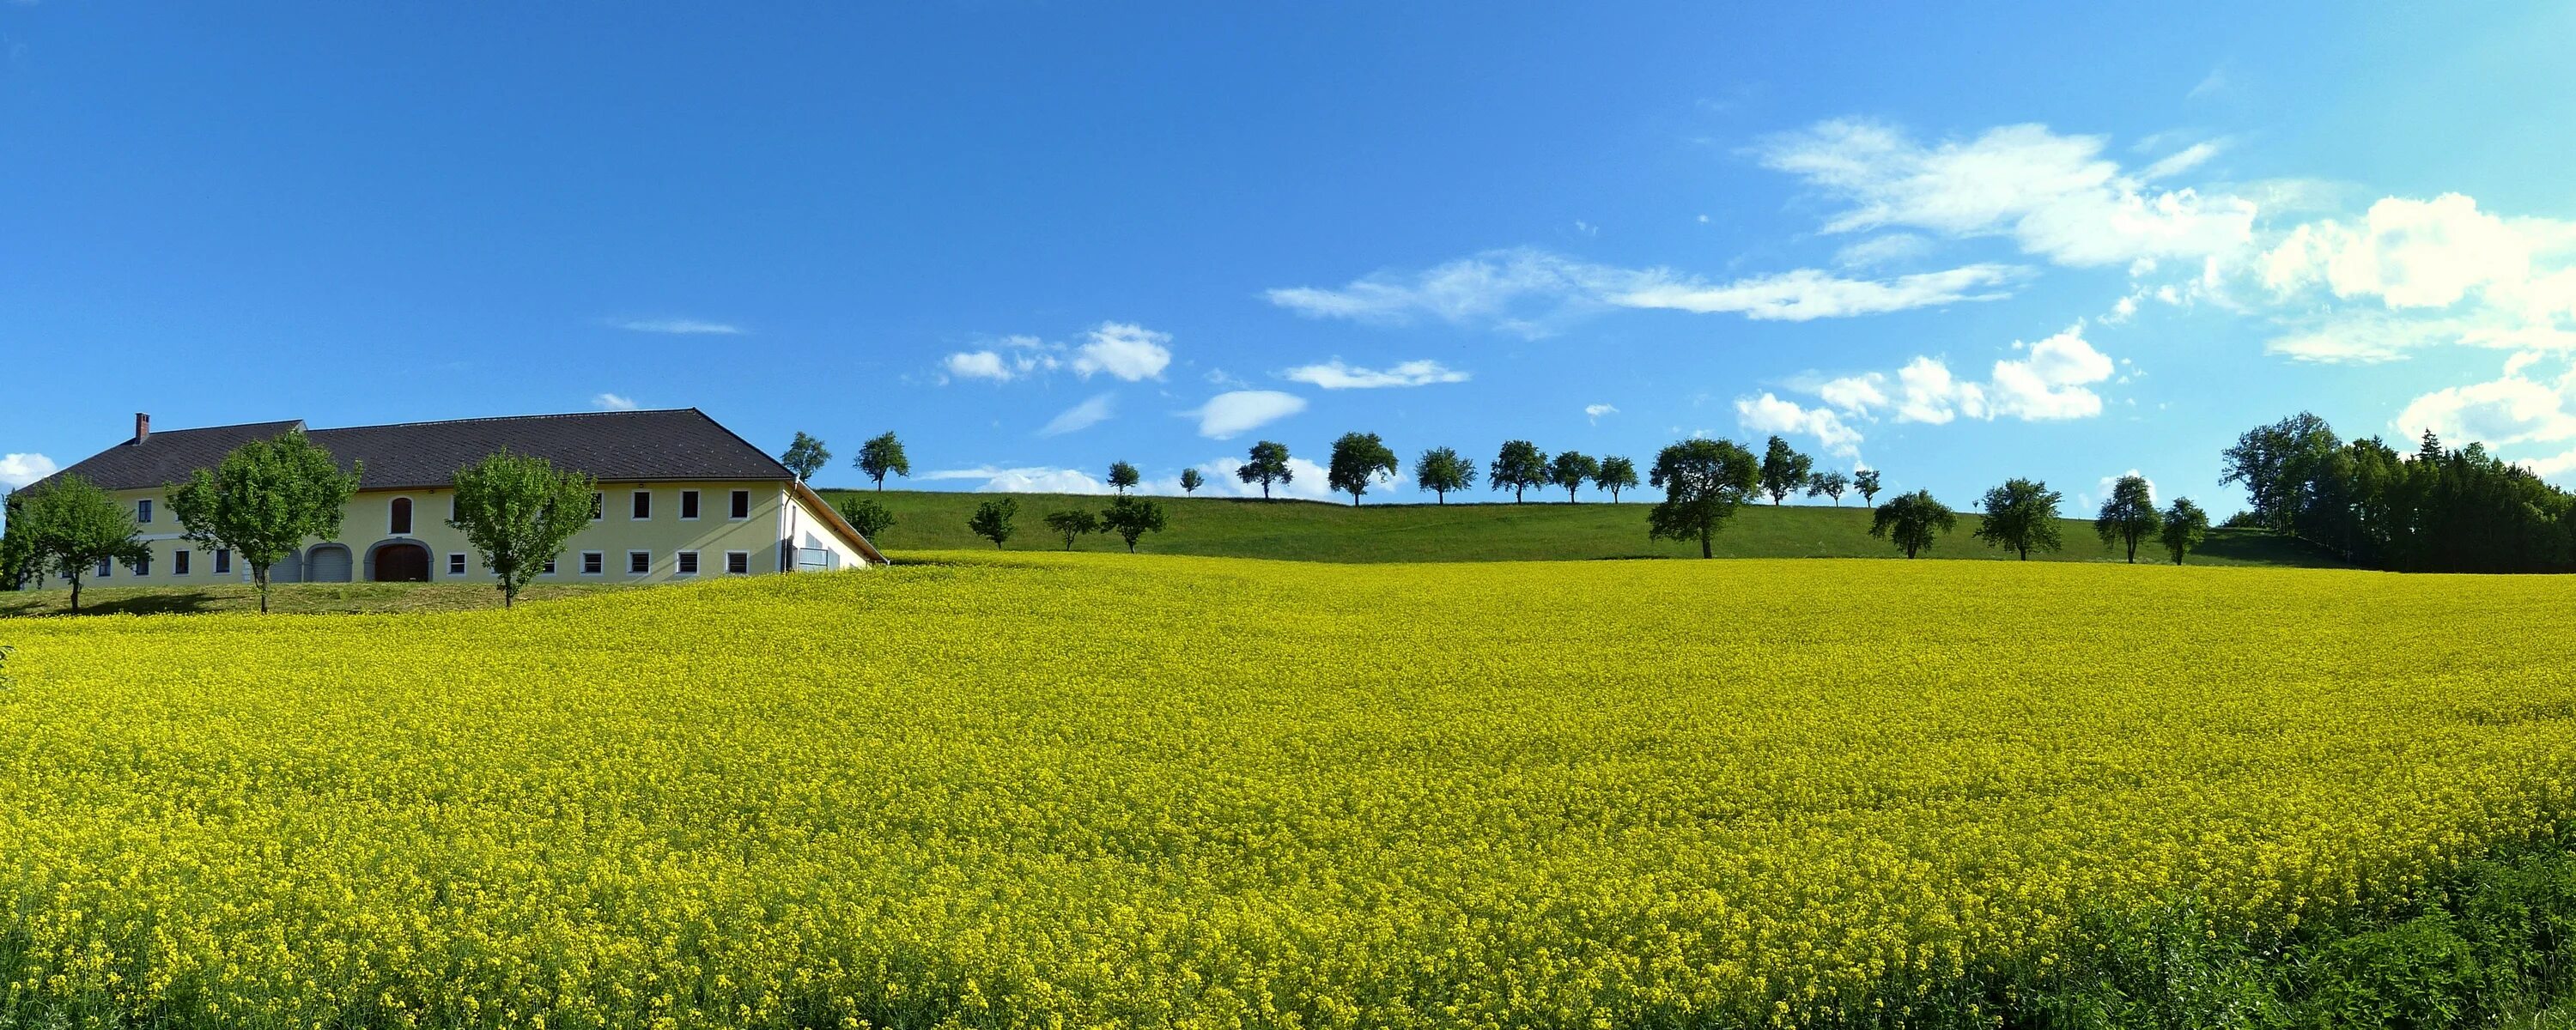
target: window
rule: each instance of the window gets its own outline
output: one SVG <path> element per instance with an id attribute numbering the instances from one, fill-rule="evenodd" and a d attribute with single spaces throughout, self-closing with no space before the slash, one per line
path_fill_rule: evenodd
<path id="1" fill-rule="evenodd" d="M 180 549 L 173 552 L 172 574 L 176 576 L 185 576 L 191 574 L 191 551 L 184 549 Z"/>
<path id="2" fill-rule="evenodd" d="M 651 519 L 652 496 L 649 490 L 639 490 L 633 492 L 631 517 L 635 520 L 647 520 Z"/>
<path id="3" fill-rule="evenodd" d="M 582 563 L 581 574 L 588 575 L 601 575 L 604 571 L 604 560 L 602 552 L 591 551 L 582 553 L 581 558 Z"/>
<path id="4" fill-rule="evenodd" d="M 601 521 L 604 517 L 604 493 L 594 492 L 591 498 L 590 520 L 595 521 Z"/>
<path id="5" fill-rule="evenodd" d="M 679 518 L 683 520 L 697 520 L 700 516 L 700 492 L 695 490 L 683 490 L 680 494 L 680 505 Z"/>
<path id="6" fill-rule="evenodd" d="M 461 576 L 467 574 L 468 557 L 463 553 L 450 553 L 447 557 L 448 574 L 455 576 Z"/>
<path id="7" fill-rule="evenodd" d="M 627 553 L 629 574 L 646 574 L 650 572 L 651 564 L 650 551 L 631 551 Z"/>
<path id="8" fill-rule="evenodd" d="M 747 519 L 750 513 L 750 490 L 732 490 L 730 496 L 730 518 L 738 520 Z"/>
<path id="9" fill-rule="evenodd" d="M 699 570 L 699 553 L 695 551 L 681 551 L 676 554 L 675 573 L 681 575 L 695 575 Z"/>
<path id="10" fill-rule="evenodd" d="M 733 575 L 740 575 L 747 574 L 749 570 L 749 553 L 745 551 L 727 551 L 725 573 Z"/>
<path id="11" fill-rule="evenodd" d="M 232 554 L 229 549 L 218 549 L 214 554 L 214 573 L 220 575 L 231 574 Z"/>
<path id="12" fill-rule="evenodd" d="M 151 552 L 146 550 L 139 553 L 139 560 L 130 563 L 129 567 L 137 577 L 150 575 L 151 559 Z"/>
<path id="13" fill-rule="evenodd" d="M 557 574 L 557 560 L 550 556 L 544 563 L 540 574 L 551 576 Z"/>
<path id="14" fill-rule="evenodd" d="M 112 573 L 112 559 L 103 559 L 98 563 L 95 573 L 95 578 L 102 579 L 110 578 Z"/>
<path id="15" fill-rule="evenodd" d="M 398 497 L 391 500 L 388 532 L 393 535 L 409 535 L 413 530 L 412 499 L 405 497 Z"/>
<path id="16" fill-rule="evenodd" d="M 150 524 L 153 520 L 153 502 L 149 499 L 141 499 L 136 502 L 136 523 L 141 524 Z"/>

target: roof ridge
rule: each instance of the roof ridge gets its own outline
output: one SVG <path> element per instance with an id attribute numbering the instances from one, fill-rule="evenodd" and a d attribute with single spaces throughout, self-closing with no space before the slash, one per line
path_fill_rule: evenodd
<path id="1" fill-rule="evenodd" d="M 699 409 L 689 408 L 643 409 L 552 413 L 525 415 L 491 416 L 349 426 L 335 426 L 310 431 L 315 432 L 408 428 L 490 422 L 507 422 L 592 417 L 606 417 L 694 412 Z"/>

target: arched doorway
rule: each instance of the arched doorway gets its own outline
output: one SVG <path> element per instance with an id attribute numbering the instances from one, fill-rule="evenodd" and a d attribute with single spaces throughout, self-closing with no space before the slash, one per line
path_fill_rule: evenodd
<path id="1" fill-rule="evenodd" d="M 350 582 L 352 578 L 352 561 L 350 551 L 346 546 L 334 542 L 314 546 L 306 555 L 303 581 L 317 583 Z"/>
<path id="2" fill-rule="evenodd" d="M 416 543 L 396 542 L 378 545 L 371 553 L 371 580 L 378 582 L 428 582 L 430 578 L 430 555 L 425 547 Z"/>

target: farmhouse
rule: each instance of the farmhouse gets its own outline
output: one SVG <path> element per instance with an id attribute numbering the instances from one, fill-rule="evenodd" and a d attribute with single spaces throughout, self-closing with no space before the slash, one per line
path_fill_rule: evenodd
<path id="1" fill-rule="evenodd" d="M 152 555 L 144 563 L 95 570 L 97 581 L 149 585 L 248 580 L 247 564 L 186 539 L 166 499 L 171 488 L 243 444 L 302 429 L 344 469 L 362 466 L 360 481 L 335 539 L 313 539 L 271 570 L 273 582 L 464 581 L 490 576 L 462 533 L 449 526 L 455 471 L 498 451 L 543 458 L 598 480 L 590 525 L 577 534 L 537 580 L 646 582 L 881 565 L 885 560 L 865 538 L 782 465 L 700 411 L 693 408 L 492 418 L 332 429 L 308 429 L 298 420 L 154 432 L 147 414 L 136 415 L 133 437 L 62 471 L 89 479 L 131 507 Z"/>

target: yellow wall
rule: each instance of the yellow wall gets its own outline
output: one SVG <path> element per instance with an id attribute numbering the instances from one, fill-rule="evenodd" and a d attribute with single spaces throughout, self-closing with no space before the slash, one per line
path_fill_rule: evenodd
<path id="1" fill-rule="evenodd" d="M 705 483 L 601 484 L 603 517 L 573 537 L 559 557 L 555 574 L 538 576 L 536 582 L 663 582 L 727 576 L 727 552 L 745 552 L 748 575 L 780 572 L 780 542 L 792 538 L 809 547 L 820 517 L 793 502 L 784 483 L 709 482 Z M 489 573 L 462 533 L 446 525 L 453 490 L 366 490 L 353 497 L 338 534 L 330 540 L 307 540 L 304 555 L 326 541 L 348 547 L 352 581 L 369 579 L 368 552 L 378 544 L 399 539 L 417 542 L 429 549 L 431 582 L 490 582 Z M 142 499 L 152 501 L 152 520 L 139 526 L 154 555 L 146 573 L 118 564 L 107 577 L 88 583 L 131 586 L 248 581 L 249 568 L 236 557 L 229 572 L 217 575 L 213 551 L 186 539 L 162 489 L 117 492 L 129 508 Z M 395 498 L 410 498 L 413 515 L 410 534 L 391 533 L 390 516 Z M 730 519 L 730 494 L 747 489 L 751 502 L 747 518 Z M 697 519 L 680 518 L 683 491 L 698 491 L 700 507 Z M 648 519 L 632 516 L 633 495 L 640 490 L 652 495 Z M 852 549 L 834 539 L 831 565 L 850 568 Z M 629 551 L 647 552 L 649 572 L 629 573 Z M 582 573 L 584 551 L 601 554 L 601 573 Z M 696 574 L 679 572 L 680 555 L 693 550 L 698 558 Z M 176 551 L 190 551 L 190 571 L 184 576 L 176 573 Z M 452 554 L 465 554 L 466 574 L 451 575 L 449 561 Z"/>

